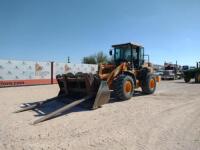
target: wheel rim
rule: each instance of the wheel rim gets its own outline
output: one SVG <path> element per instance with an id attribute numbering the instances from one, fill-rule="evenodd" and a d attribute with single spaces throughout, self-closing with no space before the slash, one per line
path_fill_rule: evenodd
<path id="1" fill-rule="evenodd" d="M 132 85 L 131 81 L 126 81 L 124 85 L 124 90 L 126 93 L 130 93 L 132 90 Z"/>
<path id="2" fill-rule="evenodd" d="M 149 85 L 151 89 L 154 89 L 156 84 L 154 79 L 151 79 Z"/>

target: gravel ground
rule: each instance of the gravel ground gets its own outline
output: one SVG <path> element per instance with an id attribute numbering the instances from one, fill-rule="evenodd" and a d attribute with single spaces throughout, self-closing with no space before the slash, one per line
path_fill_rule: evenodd
<path id="1" fill-rule="evenodd" d="M 42 112 L 38 111 L 29 111 L 16 114 L 12 112 L 17 110 L 20 104 L 26 102 L 33 102 L 47 99 L 56 96 L 59 90 L 57 85 L 51 85 L 35 86 L 11 88 L 0 88 L 0 98 L 1 102 L 0 107 L 0 150 L 8 149 L 9 150 L 19 150 L 23 149 L 28 150 L 53 149 L 80 150 L 127 150 L 200 150 L 200 84 L 195 84 L 193 83 L 187 84 L 180 80 L 181 81 L 164 81 L 159 84 L 155 94 L 146 96 L 135 96 L 130 100 L 122 102 L 117 102 L 106 104 L 100 109 L 89 111 L 77 108 L 54 119 L 35 125 L 31 125 L 32 122 L 42 116 Z M 52 108 L 47 106 L 42 109 L 45 113 L 51 112 Z M 58 102 L 54 105 L 58 108 L 63 105 L 63 102 Z"/>

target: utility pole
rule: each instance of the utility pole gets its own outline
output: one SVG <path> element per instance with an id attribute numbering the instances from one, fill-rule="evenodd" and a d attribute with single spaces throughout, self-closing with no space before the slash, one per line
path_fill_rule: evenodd
<path id="1" fill-rule="evenodd" d="M 68 55 L 67 59 L 67 63 L 70 63 L 70 57 Z"/>

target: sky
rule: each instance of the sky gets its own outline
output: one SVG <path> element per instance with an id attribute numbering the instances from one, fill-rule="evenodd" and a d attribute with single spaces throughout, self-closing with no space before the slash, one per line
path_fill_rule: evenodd
<path id="1" fill-rule="evenodd" d="M 83 57 L 102 51 L 107 54 L 112 44 L 119 44 L 133 41 L 142 44 L 145 48 L 145 53 L 150 55 L 150 61 L 157 64 L 162 64 L 166 61 L 175 63 L 176 59 L 180 65 L 195 65 L 196 61 L 200 60 L 200 0 L 0 0 L 0 59 L 34 60 L 66 62 L 69 55 L 72 63 L 80 63 Z"/>

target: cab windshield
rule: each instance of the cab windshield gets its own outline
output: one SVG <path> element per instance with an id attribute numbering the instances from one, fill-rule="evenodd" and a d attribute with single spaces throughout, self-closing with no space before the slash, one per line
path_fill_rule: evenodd
<path id="1" fill-rule="evenodd" d="M 116 62 L 126 61 L 131 62 L 137 59 L 137 56 L 136 49 L 132 49 L 134 50 L 132 51 L 131 47 L 117 47 L 119 48 L 115 48 L 115 55 L 114 57 Z"/>

